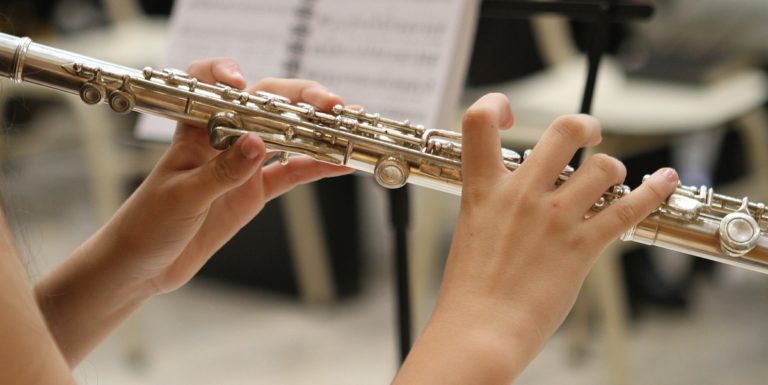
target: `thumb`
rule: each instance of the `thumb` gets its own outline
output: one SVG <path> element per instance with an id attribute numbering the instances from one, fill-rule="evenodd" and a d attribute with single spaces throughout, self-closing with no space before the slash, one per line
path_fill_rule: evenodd
<path id="1" fill-rule="evenodd" d="M 224 151 L 197 169 L 189 179 L 189 184 L 183 187 L 193 195 L 193 199 L 204 205 L 208 204 L 228 191 L 244 183 L 254 174 L 265 158 L 266 149 L 262 140 L 254 134 L 249 133 L 240 137 L 230 148 Z"/>

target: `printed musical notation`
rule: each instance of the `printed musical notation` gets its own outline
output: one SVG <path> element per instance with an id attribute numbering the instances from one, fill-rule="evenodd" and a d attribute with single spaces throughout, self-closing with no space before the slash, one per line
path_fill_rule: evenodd
<path id="1" fill-rule="evenodd" d="M 191 61 L 207 57 L 222 56 L 232 57 L 240 63 L 245 73 L 252 79 L 270 76 L 284 76 L 283 62 L 287 53 L 285 48 L 289 43 L 291 36 L 288 32 L 291 23 L 285 22 L 294 18 L 296 9 L 301 0 L 264 1 L 240 0 L 180 0 L 175 4 L 171 21 L 171 36 L 166 58 L 167 65 L 174 68 L 185 69 Z"/>
<path id="2" fill-rule="evenodd" d="M 267 0 L 177 0 L 172 14 L 170 45 L 166 62 L 169 66 L 184 69 L 191 60 L 215 56 L 230 56 L 241 64 L 243 72 L 250 81 L 269 76 L 306 78 L 319 81 L 343 97 L 346 103 L 363 105 L 368 110 L 395 119 L 406 119 L 432 127 L 445 126 L 444 116 L 451 116 L 463 81 L 463 68 L 456 69 L 466 63 L 470 40 L 465 36 L 474 32 L 474 16 L 478 0 L 284 0 L 279 2 Z M 139 130 L 154 130 L 143 123 Z"/>
<path id="3" fill-rule="evenodd" d="M 451 78 L 451 67 L 457 58 L 457 38 L 460 33 L 473 33 L 473 26 L 461 25 L 461 16 L 470 2 L 463 0 L 383 2 L 379 1 L 333 0 L 327 1 L 317 1 L 310 24 L 303 62 L 299 75 L 327 84 L 351 103 L 366 105 L 367 109 L 395 119 L 406 119 L 433 127 L 443 124 L 438 118 L 453 107 L 454 100 L 444 100 L 447 87 L 460 87 L 464 78 Z"/>

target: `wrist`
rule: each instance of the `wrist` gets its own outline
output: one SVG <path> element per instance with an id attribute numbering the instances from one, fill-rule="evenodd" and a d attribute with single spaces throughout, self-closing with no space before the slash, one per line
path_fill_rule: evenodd
<path id="1" fill-rule="evenodd" d="M 544 340 L 539 331 L 521 317 L 517 320 L 509 314 L 503 315 L 484 306 L 457 306 L 443 302 L 439 304 L 422 335 L 417 341 L 395 381 L 394 385 L 411 383 L 448 385 L 449 384 L 509 384 L 518 376 L 539 351 Z"/>
<path id="2" fill-rule="evenodd" d="M 120 241 L 108 236 L 101 238 L 101 231 L 73 252 L 69 259 L 75 265 L 72 270 L 78 269 L 81 273 L 79 279 L 91 281 L 94 287 L 100 287 L 105 291 L 104 295 L 123 299 L 127 302 L 143 302 L 158 294 L 158 290 L 152 283 L 150 273 L 141 262 L 142 258 L 131 250 L 120 246 Z"/>
<path id="3" fill-rule="evenodd" d="M 72 254 L 36 285 L 35 292 L 40 308 L 47 314 L 55 315 L 65 313 L 70 314 L 81 311 L 89 313 L 95 310 L 94 314 L 107 318 L 138 306 L 156 294 L 156 290 L 129 261 L 131 257 L 124 254 L 107 239 L 100 239 L 99 232 L 75 250 Z M 61 317 L 53 317 L 58 319 L 50 327 L 56 327 L 61 321 Z"/>
<path id="4" fill-rule="evenodd" d="M 110 260 L 113 255 L 105 255 L 92 249 L 87 251 L 81 247 L 34 287 L 36 301 L 52 334 L 62 353 L 71 367 L 76 366 L 91 350 L 129 315 L 155 294 L 152 288 L 133 277 L 131 272 L 127 272 Z"/>
<path id="5" fill-rule="evenodd" d="M 441 295 L 429 324 L 446 329 L 450 329 L 456 332 L 471 332 L 475 338 L 482 339 L 488 338 L 515 345 L 519 349 L 537 351 L 546 341 L 550 335 L 548 326 L 525 300 L 515 301 L 471 295 Z"/>

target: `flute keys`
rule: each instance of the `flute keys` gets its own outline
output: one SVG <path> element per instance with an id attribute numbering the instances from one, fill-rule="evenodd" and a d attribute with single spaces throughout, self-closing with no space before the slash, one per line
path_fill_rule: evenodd
<path id="1" fill-rule="evenodd" d="M 761 230 L 758 223 L 749 213 L 747 199 L 744 198 L 741 208 L 737 211 L 726 215 L 722 220 L 719 227 L 719 232 L 721 248 L 724 253 L 732 257 L 740 257 L 751 251 L 757 244 Z"/>
<path id="2" fill-rule="evenodd" d="M 242 130 L 242 122 L 236 114 L 231 112 L 224 111 L 214 114 L 208 122 L 209 138 L 212 147 L 221 150 L 226 149 L 234 143 L 238 137 L 248 132 Z"/>
<path id="3" fill-rule="evenodd" d="M 126 91 L 117 90 L 110 93 L 109 100 L 109 105 L 115 112 L 123 114 L 131 111 L 135 105 L 135 99 L 133 95 Z"/>
<path id="4" fill-rule="evenodd" d="M 374 169 L 374 176 L 377 182 L 383 187 L 392 189 L 399 188 L 406 184 L 409 174 L 409 169 L 407 164 L 399 159 L 389 156 L 379 160 Z"/>
<path id="5" fill-rule="evenodd" d="M 106 92 L 103 86 L 98 85 L 91 83 L 85 83 L 80 87 L 79 93 L 81 100 L 87 104 L 92 105 L 99 103 L 104 97 Z"/>

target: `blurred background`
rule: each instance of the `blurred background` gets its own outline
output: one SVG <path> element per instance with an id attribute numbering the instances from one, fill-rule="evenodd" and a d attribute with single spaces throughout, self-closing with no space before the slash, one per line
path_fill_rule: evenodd
<path id="1" fill-rule="evenodd" d="M 385 194 L 368 176 L 357 175 L 316 185 L 317 219 L 301 218 L 286 200 L 276 200 L 221 251 L 189 286 L 151 301 L 76 370 L 81 384 L 356 384 L 389 383 L 398 366 L 392 271 L 392 236 L 388 224 Z M 685 185 L 713 185 L 716 191 L 768 203 L 768 160 L 765 156 L 768 52 L 768 3 L 762 0 L 657 0 L 651 20 L 612 24 L 593 109 L 605 126 L 607 152 L 624 160 L 629 171 L 627 185 L 637 186 L 643 176 L 664 165 L 677 166 Z M 614 286 L 587 285 L 575 311 L 517 383 L 620 384 L 762 384 L 768 376 L 768 276 L 658 249 L 626 244 L 612 249 Z M 141 181 L 166 145 L 135 138 L 136 116 L 85 111 L 76 97 L 0 82 L 0 110 L 3 134 L 0 143 L 0 186 L 32 279 L 42 276 L 99 227 Z M 482 17 L 478 19 L 462 104 L 446 114 L 456 114 L 483 92 L 500 91 L 510 96 L 518 125 L 503 137 L 505 146 L 517 150 L 529 149 L 553 117 L 577 111 L 586 72 L 583 54 L 591 42 L 593 25 L 549 16 L 529 19 Z M 162 64 L 173 1 L 5 0 L 0 5 L 0 31 L 30 37 L 39 42 L 137 68 Z M 431 249 L 410 256 L 427 267 L 415 270 L 416 328 L 422 326 L 437 290 L 442 259 L 447 253 L 453 222 L 423 219 L 455 215 L 459 202 L 450 196 L 436 200 L 442 216 L 414 205 L 417 227 L 429 222 Z M 303 267 L 309 249 L 299 253 L 294 229 L 321 225 L 323 240 L 315 251 L 326 258 L 324 268 Z"/>

